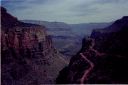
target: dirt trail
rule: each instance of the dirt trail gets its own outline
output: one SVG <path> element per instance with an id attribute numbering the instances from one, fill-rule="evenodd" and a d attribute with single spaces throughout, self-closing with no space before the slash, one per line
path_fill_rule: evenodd
<path id="1" fill-rule="evenodd" d="M 90 39 L 92 40 L 92 45 L 90 46 L 90 50 L 96 53 L 96 56 L 101 56 L 105 55 L 105 53 L 101 53 L 98 51 L 94 49 L 95 44 L 95 40 L 94 39 Z"/>
<path id="2" fill-rule="evenodd" d="M 87 57 L 82 54 L 84 53 L 80 53 L 81 56 L 84 60 L 85 58 L 85 62 L 86 61 L 89 63 L 90 67 L 86 70 L 85 70 L 84 74 L 81 79 L 80 82 L 82 84 L 84 84 L 84 81 L 88 79 L 87 78 L 92 69 L 93 69 L 94 65 L 88 58 L 87 60 Z"/>
<path id="3" fill-rule="evenodd" d="M 93 70 L 94 66 L 93 62 L 88 59 L 83 53 L 80 53 L 81 57 L 86 61 L 89 63 L 90 67 L 84 71 L 84 74 L 80 80 L 80 83 L 83 84 L 84 84 L 84 81 L 86 81 L 89 74 L 92 70 Z M 105 55 L 105 53 L 101 53 L 98 51 L 94 49 L 95 44 L 95 40 L 94 39 L 90 39 L 92 40 L 91 45 L 88 50 L 90 50 L 94 52 L 95 52 L 96 56 L 101 56 Z"/>

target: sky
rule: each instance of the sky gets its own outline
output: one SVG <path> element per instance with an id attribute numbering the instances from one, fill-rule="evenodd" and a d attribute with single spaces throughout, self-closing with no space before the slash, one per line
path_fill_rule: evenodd
<path id="1" fill-rule="evenodd" d="M 110 22 L 120 18 L 124 16 L 128 16 L 128 0 L 2 0 L 1 5 L 7 9 L 9 13 L 10 13 L 18 18 L 18 19 L 23 20 L 34 20 L 51 21 L 56 21 L 70 23 L 74 24 L 77 23 L 83 23 L 100 22 Z"/>

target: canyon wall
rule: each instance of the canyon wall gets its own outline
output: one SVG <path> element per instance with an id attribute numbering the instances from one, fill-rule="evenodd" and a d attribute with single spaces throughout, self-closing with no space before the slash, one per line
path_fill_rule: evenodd
<path id="1" fill-rule="evenodd" d="M 75 84 L 73 83 L 81 84 L 85 83 L 85 84 L 89 83 L 90 84 L 127 84 L 128 82 L 128 41 L 127 37 L 128 35 L 128 16 L 126 16 L 116 21 L 111 25 L 103 29 L 94 30 L 89 38 L 84 38 L 82 43 L 82 47 L 80 51 L 74 56 L 72 57 L 68 66 L 66 67 L 61 71 L 60 70 L 60 74 L 57 79 L 57 83 L 66 83 Z"/>
<path id="2" fill-rule="evenodd" d="M 55 83 L 56 78 L 58 75 L 59 71 L 67 65 L 67 63 L 62 57 L 63 55 L 58 52 L 54 47 L 52 44 L 52 40 L 50 36 L 48 36 L 45 30 L 45 27 L 43 26 L 32 24 L 20 22 L 19 20 L 8 13 L 7 12 L 5 8 L 1 7 L 1 51 L 1 71 L 2 85 L 35 85 L 46 84 Z"/>

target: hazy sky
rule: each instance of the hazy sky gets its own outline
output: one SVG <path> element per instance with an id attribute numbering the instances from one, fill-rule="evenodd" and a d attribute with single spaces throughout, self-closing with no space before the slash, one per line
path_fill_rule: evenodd
<path id="1" fill-rule="evenodd" d="M 58 21 L 70 23 L 78 23 L 95 22 L 107 22 L 115 20 L 120 18 L 123 16 L 124 16 L 128 15 L 128 0 L 2 0 L 2 6 L 3 6 L 12 14 L 20 19 L 28 19 L 35 20 L 52 21 Z"/>

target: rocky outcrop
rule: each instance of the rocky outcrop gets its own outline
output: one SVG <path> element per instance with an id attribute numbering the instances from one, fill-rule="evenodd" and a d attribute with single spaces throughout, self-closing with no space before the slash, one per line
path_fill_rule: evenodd
<path id="1" fill-rule="evenodd" d="M 17 19 L 8 13 L 7 12 L 5 8 L 1 7 L 1 19 L 2 17 L 1 24 L 1 67 L 1 71 L 2 85 L 38 85 L 42 84 L 55 83 L 55 80 L 59 72 L 67 63 L 62 57 L 64 55 L 62 55 L 55 49 L 54 48 L 52 44 L 52 40 L 50 36 L 48 36 L 45 30 L 45 28 L 46 27 L 33 24 L 25 23 L 18 21 L 18 19 Z"/>
<path id="2" fill-rule="evenodd" d="M 119 84 L 123 83 L 124 84 L 128 83 L 128 66 L 127 68 L 128 64 L 128 38 L 127 40 L 128 32 L 128 16 L 127 18 L 126 16 L 121 19 L 116 21 L 110 26 L 101 30 L 101 29 L 93 31 L 91 36 L 88 38 L 83 39 L 82 45 L 83 44 L 82 48 L 76 55 L 71 58 L 70 63 L 70 64 L 61 71 L 60 70 L 60 74 L 57 79 L 57 83 L 84 83 L 103 84 L 111 84 L 116 83 L 114 84 Z M 107 31 L 108 30 L 110 31 Z"/>

